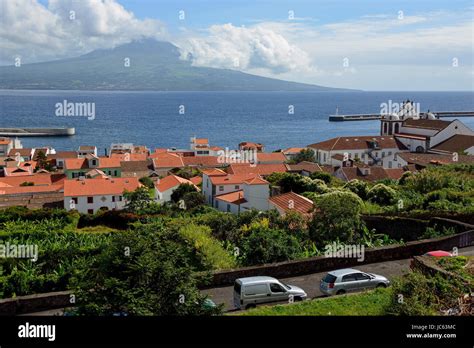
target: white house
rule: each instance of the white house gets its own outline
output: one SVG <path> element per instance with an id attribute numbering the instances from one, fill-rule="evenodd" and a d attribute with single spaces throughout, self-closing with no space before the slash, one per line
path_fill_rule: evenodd
<path id="1" fill-rule="evenodd" d="M 199 192 L 199 189 L 194 183 L 189 180 L 180 177 L 175 175 L 170 175 L 162 179 L 159 179 L 155 184 L 155 200 L 160 203 L 168 202 L 171 201 L 171 196 L 174 191 L 182 184 L 188 184 L 194 186 Z"/>
<path id="2" fill-rule="evenodd" d="M 22 144 L 18 138 L 13 139 L 5 137 L 0 137 L 0 157 L 4 157 L 8 156 L 10 152 L 13 148 L 20 149 L 22 148 Z"/>
<path id="3" fill-rule="evenodd" d="M 124 208 L 126 204 L 124 197 L 124 192 L 129 191 L 133 191 L 140 187 L 141 185 L 137 178 L 94 178 L 92 179 L 76 179 L 64 181 L 64 206 L 66 210 L 77 210 L 82 213 L 93 214 L 100 210 L 120 210 Z"/>
<path id="4" fill-rule="evenodd" d="M 254 209 L 261 211 L 267 211 L 269 208 L 269 183 L 265 180 L 258 176 L 253 177 L 243 181 L 241 185 L 242 189 L 227 193 L 216 195 L 214 199 L 214 207 L 220 211 L 229 212 L 236 214 L 247 210 Z"/>
<path id="5" fill-rule="evenodd" d="M 316 162 L 322 165 L 340 166 L 342 162 L 349 160 L 358 160 L 363 163 L 370 165 L 381 165 L 386 168 L 397 167 L 395 155 L 399 152 L 407 151 L 404 145 L 399 142 L 392 136 L 351 136 L 349 137 L 339 137 L 313 144 L 307 146 L 315 152 L 315 158 Z"/>

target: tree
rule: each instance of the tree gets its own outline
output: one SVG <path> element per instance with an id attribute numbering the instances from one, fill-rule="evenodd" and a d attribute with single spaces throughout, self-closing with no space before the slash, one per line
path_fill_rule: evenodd
<path id="1" fill-rule="evenodd" d="M 324 181 L 327 185 L 331 184 L 332 181 L 334 177 L 330 174 L 325 172 L 315 172 L 310 174 L 310 178 L 313 179 L 318 179 Z"/>
<path id="2" fill-rule="evenodd" d="M 315 197 L 315 202 L 316 210 L 309 224 L 309 231 L 311 239 L 316 242 L 322 244 L 329 243 L 338 240 L 342 242 L 350 242 L 355 240 L 363 225 L 361 218 L 361 212 L 363 204 L 362 200 L 355 194 L 351 192 L 341 191 L 335 191 Z"/>
<path id="3" fill-rule="evenodd" d="M 294 163 L 299 163 L 303 161 L 314 162 L 315 158 L 315 154 L 313 150 L 308 148 L 302 150 L 297 154 L 295 156 L 292 160 L 291 162 Z"/>
<path id="4" fill-rule="evenodd" d="M 145 176 L 141 178 L 140 177 L 139 182 L 150 189 L 152 189 L 156 186 L 154 186 L 154 181 L 149 177 Z"/>
<path id="5" fill-rule="evenodd" d="M 192 247 L 188 245 L 175 231 L 163 228 L 163 224 L 143 225 L 133 230 L 113 234 L 110 246 L 101 253 L 94 264 L 89 266 L 88 271 L 77 274 L 73 282 L 73 287 L 77 300 L 77 311 L 79 315 L 107 316 L 120 314 L 141 316 L 146 315 L 162 316 L 171 315 L 200 315 L 217 314 L 221 312 L 221 307 L 211 308 L 205 306 L 206 297 L 201 295 L 197 287 L 199 279 L 190 262 L 190 258 L 193 253 Z"/>
<path id="6" fill-rule="evenodd" d="M 395 200 L 397 195 L 396 191 L 392 188 L 387 186 L 384 184 L 378 184 L 373 187 L 367 192 L 367 198 L 372 202 L 383 205 L 389 205 L 393 204 Z"/>
<path id="7" fill-rule="evenodd" d="M 301 248 L 298 239 L 294 236 L 281 229 L 273 229 L 268 226 L 268 220 L 264 219 L 260 222 L 255 222 L 250 225 L 245 234 L 247 235 L 241 245 L 241 251 L 245 265 L 252 265 L 277 262 L 290 260 L 296 258 L 301 252 Z"/>
<path id="8" fill-rule="evenodd" d="M 183 195 L 182 199 L 184 202 L 185 206 L 187 210 L 193 209 L 200 206 L 205 204 L 205 199 L 204 195 L 199 192 L 188 192 Z"/>
<path id="9" fill-rule="evenodd" d="M 317 182 L 308 177 L 297 174 L 283 173 L 279 177 L 275 176 L 275 184 L 281 187 L 281 190 L 283 193 L 292 191 L 296 193 L 301 193 L 309 191 L 310 192 L 316 191 L 321 185 L 321 181 Z"/>
<path id="10" fill-rule="evenodd" d="M 178 203 L 182 198 L 183 200 L 184 195 L 191 192 L 195 192 L 197 191 L 195 186 L 191 184 L 185 183 L 184 184 L 180 184 L 173 192 L 171 195 L 171 200 L 176 203 Z"/>
<path id="11" fill-rule="evenodd" d="M 124 192 L 124 196 L 127 202 L 125 209 L 134 213 L 138 213 L 142 210 L 147 209 L 148 207 L 153 201 L 150 195 L 150 192 L 148 188 L 144 186 L 142 186 L 131 192 Z"/>
<path id="12" fill-rule="evenodd" d="M 344 184 L 343 188 L 347 189 L 356 194 L 362 199 L 365 200 L 367 197 L 368 187 L 368 183 L 364 181 L 356 179 L 354 179 Z"/>

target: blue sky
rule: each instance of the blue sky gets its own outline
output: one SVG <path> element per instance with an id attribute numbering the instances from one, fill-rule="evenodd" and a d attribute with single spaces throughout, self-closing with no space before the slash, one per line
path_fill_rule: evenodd
<path id="1" fill-rule="evenodd" d="M 8 64 L 15 56 L 22 56 L 25 62 L 41 61 L 79 55 L 98 48 L 108 48 L 145 37 L 172 42 L 181 50 L 183 60 L 192 57 L 193 65 L 233 69 L 260 75 L 294 81 L 332 86 L 376 90 L 473 90 L 473 1 L 454 0 L 295 0 L 104 0 L 9 0 L 3 3 L 0 18 L 0 64 Z M 70 10 L 75 10 L 76 16 L 72 22 L 69 17 Z M 180 10 L 185 11 L 185 21 L 178 18 Z M 289 20 L 289 10 L 295 15 Z M 24 17 L 31 10 L 31 18 Z"/>

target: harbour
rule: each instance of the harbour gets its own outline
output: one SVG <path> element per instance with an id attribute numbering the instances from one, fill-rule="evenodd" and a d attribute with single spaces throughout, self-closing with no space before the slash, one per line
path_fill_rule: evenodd
<path id="1" fill-rule="evenodd" d="M 39 137 L 50 136 L 54 137 L 61 136 L 71 136 L 75 135 L 75 128 L 0 128 L 0 136 L 9 137 Z"/>
<path id="2" fill-rule="evenodd" d="M 336 114 L 336 115 L 329 115 L 329 121 L 334 122 L 351 121 L 378 120 L 382 119 L 385 115 L 381 114 L 351 114 L 341 115 Z M 439 112 L 423 112 L 419 114 L 421 118 L 426 118 L 433 114 L 435 118 L 454 117 L 474 117 L 474 111 L 441 111 Z"/>

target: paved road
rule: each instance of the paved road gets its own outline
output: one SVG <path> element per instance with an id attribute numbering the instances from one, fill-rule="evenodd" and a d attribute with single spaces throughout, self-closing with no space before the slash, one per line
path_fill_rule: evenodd
<path id="1" fill-rule="evenodd" d="M 366 272 L 379 274 L 384 276 L 391 280 L 392 279 L 401 275 L 409 271 L 409 266 L 412 258 L 400 260 L 383 262 L 362 265 L 353 268 Z M 309 298 L 315 298 L 323 296 L 319 289 L 320 280 L 325 276 L 327 272 L 322 272 L 296 277 L 281 279 L 284 283 L 286 283 L 297 286 L 305 290 Z M 202 293 L 206 294 L 217 304 L 225 303 L 225 310 L 229 310 L 233 309 L 233 286 L 222 287 L 203 290 Z M 458 254 L 474 256 L 474 247 L 470 247 L 461 249 Z"/>

